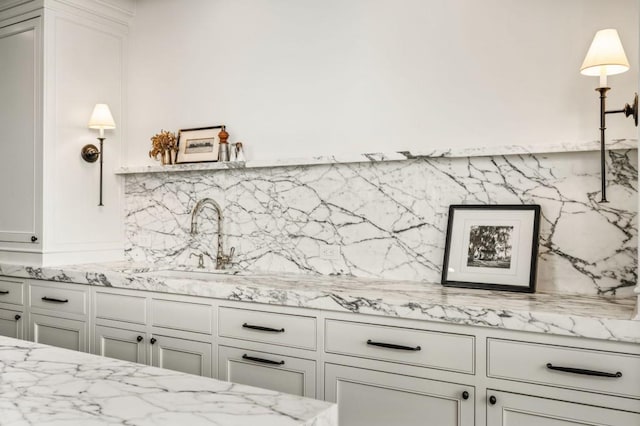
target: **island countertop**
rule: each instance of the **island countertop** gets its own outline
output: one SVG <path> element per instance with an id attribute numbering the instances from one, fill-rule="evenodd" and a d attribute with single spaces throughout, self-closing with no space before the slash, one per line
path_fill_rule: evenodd
<path id="1" fill-rule="evenodd" d="M 156 425 L 216 425 L 220 426 L 279 425 L 337 426 L 337 405 L 326 402 L 167 370 L 0 336 L 0 412 L 2 416 L 0 423 L 20 425 L 65 424 L 99 425 L 104 424 Z"/>
<path id="2" fill-rule="evenodd" d="M 470 325 L 635 343 L 640 343 L 640 321 L 634 319 L 636 305 L 634 299 L 621 299 L 594 296 L 544 293 L 530 294 L 443 287 L 435 283 L 358 278 L 343 276 L 261 273 L 245 271 L 236 273 L 200 273 L 200 277 L 192 275 L 188 278 L 180 277 L 172 266 L 143 265 L 126 262 L 40 267 L 0 263 L 0 275 L 24 278 L 205 297 L 220 299 L 344 312 Z"/>

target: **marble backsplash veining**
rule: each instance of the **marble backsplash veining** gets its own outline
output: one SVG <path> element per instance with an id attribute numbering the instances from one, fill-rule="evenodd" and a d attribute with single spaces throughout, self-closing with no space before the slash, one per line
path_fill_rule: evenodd
<path id="1" fill-rule="evenodd" d="M 406 161 L 318 165 L 212 171 L 189 171 L 126 175 L 126 253 L 129 260 L 181 264 L 195 264 L 191 253 L 205 253 L 210 266 L 216 253 L 216 229 L 213 210 L 206 208 L 199 219 L 200 234 L 190 236 L 190 213 L 197 201 L 206 197 L 214 198 L 224 209 L 225 248 L 235 247 L 235 268 L 279 272 L 304 272 L 440 282 L 449 204 L 507 204 L 536 203 L 542 206 L 540 249 L 538 271 L 538 291 L 631 296 L 637 280 L 637 149 L 623 149 L 608 152 L 609 179 L 608 192 L 609 203 L 599 204 L 599 153 L 591 152 L 505 155 L 453 158 L 428 156 Z"/>

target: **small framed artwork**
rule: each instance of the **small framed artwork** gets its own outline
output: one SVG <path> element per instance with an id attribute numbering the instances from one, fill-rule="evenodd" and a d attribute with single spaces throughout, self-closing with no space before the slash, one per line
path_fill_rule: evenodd
<path id="1" fill-rule="evenodd" d="M 212 127 L 185 129 L 179 130 L 178 143 L 178 149 L 176 157 L 176 164 L 183 163 L 210 162 L 218 161 L 219 145 L 220 140 L 218 135 L 224 126 L 214 126 Z"/>
<path id="2" fill-rule="evenodd" d="M 441 284 L 447 286 L 525 292 L 535 292 L 540 215 L 540 205 L 450 205 Z"/>

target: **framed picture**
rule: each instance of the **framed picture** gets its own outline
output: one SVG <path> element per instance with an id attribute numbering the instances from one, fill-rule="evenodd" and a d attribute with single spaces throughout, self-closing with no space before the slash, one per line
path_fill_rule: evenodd
<path id="1" fill-rule="evenodd" d="M 223 128 L 223 126 L 214 126 L 212 127 L 185 129 L 179 130 L 178 141 L 178 151 L 176 157 L 176 164 L 183 163 L 208 162 L 213 162 L 218 161 L 219 144 L 220 140 L 218 134 Z"/>
<path id="2" fill-rule="evenodd" d="M 450 205 L 441 284 L 446 286 L 527 292 L 535 292 L 540 214 L 540 205 Z"/>

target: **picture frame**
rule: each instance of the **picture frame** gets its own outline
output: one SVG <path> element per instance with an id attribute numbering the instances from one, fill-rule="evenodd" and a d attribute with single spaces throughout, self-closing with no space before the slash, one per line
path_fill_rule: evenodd
<path id="1" fill-rule="evenodd" d="M 450 205 L 441 282 L 443 286 L 535 293 L 537 267 L 538 247 L 540 220 L 540 205 Z"/>
<path id="2" fill-rule="evenodd" d="M 214 162 L 218 161 L 220 139 L 218 133 L 223 129 L 222 125 L 218 126 L 184 129 L 180 129 L 178 137 L 178 150 L 176 154 L 176 164 L 205 162 Z"/>

